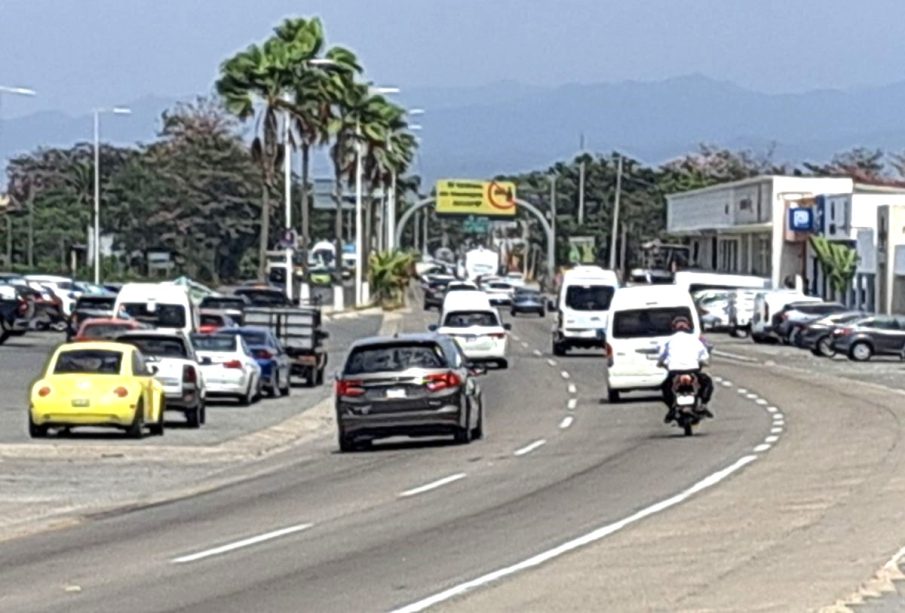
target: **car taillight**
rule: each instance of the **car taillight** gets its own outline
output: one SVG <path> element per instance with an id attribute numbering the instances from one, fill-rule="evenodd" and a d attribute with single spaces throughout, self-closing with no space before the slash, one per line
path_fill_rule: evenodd
<path id="1" fill-rule="evenodd" d="M 207 334 L 212 332 L 216 330 L 218 326 L 209 324 L 207 325 L 201 325 L 199 328 L 199 332 L 203 334 Z"/>
<path id="2" fill-rule="evenodd" d="M 183 383 L 197 383 L 197 376 L 195 370 L 190 366 L 184 366 L 183 371 Z"/>
<path id="3" fill-rule="evenodd" d="M 128 390 L 124 387 L 118 387 L 114 390 L 114 394 L 120 398 L 125 398 L 128 394 Z"/>
<path id="4" fill-rule="evenodd" d="M 273 354 L 269 351 L 265 349 L 254 350 L 254 357 L 261 359 L 273 359 Z"/>
<path id="5" fill-rule="evenodd" d="M 337 396 L 354 397 L 364 395 L 365 391 L 361 386 L 362 382 L 361 381 L 353 380 L 338 380 L 335 387 Z"/>
<path id="6" fill-rule="evenodd" d="M 506 333 L 504 332 L 502 333 L 492 333 L 488 335 L 492 338 L 498 339 L 502 339 L 506 337 Z"/>
<path id="7" fill-rule="evenodd" d="M 854 332 L 853 328 L 847 327 L 845 328 L 837 329 L 834 334 L 844 336 L 850 335 Z"/>
<path id="8" fill-rule="evenodd" d="M 242 369 L 242 362 L 239 360 L 231 360 L 224 363 L 223 364 L 224 367 L 230 369 Z"/>
<path id="9" fill-rule="evenodd" d="M 18 314 L 22 316 L 26 315 L 28 310 L 28 304 L 27 300 L 20 298 L 18 308 Z"/>
<path id="10" fill-rule="evenodd" d="M 43 387 L 38 390 L 38 394 L 40 397 L 44 397 L 48 396 L 51 392 L 50 388 L 46 386 Z"/>
<path id="11" fill-rule="evenodd" d="M 461 378 L 455 373 L 451 371 L 446 373 L 436 374 L 432 374 L 425 377 L 424 382 L 429 391 L 433 392 L 460 386 L 462 382 Z"/>

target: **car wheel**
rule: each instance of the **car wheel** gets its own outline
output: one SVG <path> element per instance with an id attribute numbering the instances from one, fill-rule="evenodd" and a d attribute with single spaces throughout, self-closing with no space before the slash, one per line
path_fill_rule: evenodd
<path id="1" fill-rule="evenodd" d="M 508 360 L 506 359 L 500 359 L 496 361 L 496 364 L 499 369 L 508 369 Z"/>
<path id="2" fill-rule="evenodd" d="M 515 318 L 517 314 L 517 311 L 513 309 L 509 311 L 511 312 L 510 313 L 511 317 Z"/>
<path id="3" fill-rule="evenodd" d="M 831 339 L 828 335 L 819 339 L 816 344 L 814 354 L 823 357 L 833 357 L 836 353 L 833 348 Z"/>
<path id="4" fill-rule="evenodd" d="M 545 309 L 541 309 L 538 314 L 542 318 L 546 317 L 546 311 Z"/>
<path id="5" fill-rule="evenodd" d="M 345 453 L 356 451 L 357 447 L 356 442 L 354 437 L 346 435 L 340 432 L 338 439 L 339 447 L 340 452 Z"/>
<path id="6" fill-rule="evenodd" d="M 291 374 L 287 374 L 286 380 L 284 386 L 279 386 L 279 391 L 282 396 L 289 396 L 291 391 Z"/>
<path id="7" fill-rule="evenodd" d="M 620 390 L 608 389 L 608 403 L 613 404 L 619 403 L 621 398 L 620 395 Z"/>
<path id="8" fill-rule="evenodd" d="M 324 368 L 320 368 L 315 371 L 315 386 L 319 386 L 324 384 Z"/>
<path id="9" fill-rule="evenodd" d="M 249 406 L 253 402 L 254 394 L 252 387 L 253 380 L 250 379 L 245 393 L 237 397 L 238 403 L 242 406 Z"/>
<path id="10" fill-rule="evenodd" d="M 469 444 L 472 440 L 472 430 L 470 426 L 471 420 L 470 411 L 470 407 L 466 407 L 466 412 L 465 427 L 457 429 L 454 435 L 454 439 L 457 444 L 464 445 Z"/>
<path id="11" fill-rule="evenodd" d="M 143 435 L 144 422 L 143 413 L 143 403 L 139 401 L 132 424 L 127 428 L 126 433 L 129 438 L 137 439 L 141 439 Z"/>
<path id="12" fill-rule="evenodd" d="M 754 343 L 759 344 L 764 344 L 770 342 L 770 337 L 764 335 L 758 334 L 754 334 L 752 333 L 751 337 Z"/>
<path id="13" fill-rule="evenodd" d="M 201 406 L 199 405 L 192 409 L 186 411 L 185 414 L 186 418 L 186 422 L 189 428 L 196 429 L 200 428 L 201 424 Z"/>
<path id="14" fill-rule="evenodd" d="M 555 356 L 562 356 L 566 355 L 566 351 L 564 347 L 561 343 L 554 341 L 552 345 L 552 351 Z"/>
<path id="15" fill-rule="evenodd" d="M 201 425 L 206 423 L 206 400 L 202 400 L 199 409 L 200 421 Z"/>
<path id="16" fill-rule="evenodd" d="M 870 345 L 865 342 L 861 341 L 853 344 L 849 350 L 849 358 L 852 360 L 862 362 L 870 360 L 872 356 L 873 351 Z"/>
<path id="17" fill-rule="evenodd" d="M 28 426 L 29 436 L 32 438 L 43 438 L 47 437 L 48 433 L 48 427 L 45 425 L 40 425 L 36 424 L 33 420 L 30 412 L 29 411 L 28 420 Z"/>
<path id="18" fill-rule="evenodd" d="M 161 403 L 158 419 L 154 424 L 149 425 L 149 430 L 150 434 L 157 436 L 162 436 L 164 433 L 164 421 L 165 405 L 163 399 Z"/>
<path id="19" fill-rule="evenodd" d="M 267 388 L 268 394 L 271 398 L 280 398 L 280 388 L 279 379 L 278 375 L 274 375 L 273 379 Z"/>
<path id="20" fill-rule="evenodd" d="M 475 427 L 472 431 L 472 438 L 475 440 L 479 440 L 484 437 L 484 433 L 483 418 L 484 418 L 483 405 L 479 398 L 478 403 L 478 414 L 477 423 Z"/>

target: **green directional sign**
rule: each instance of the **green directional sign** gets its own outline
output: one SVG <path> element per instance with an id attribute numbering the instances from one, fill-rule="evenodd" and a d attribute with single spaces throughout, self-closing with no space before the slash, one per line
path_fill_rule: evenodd
<path id="1" fill-rule="evenodd" d="M 469 215 L 465 220 L 463 225 L 465 233 L 474 234 L 486 234 L 489 230 L 489 219 L 485 217 L 477 217 L 473 215 Z"/>

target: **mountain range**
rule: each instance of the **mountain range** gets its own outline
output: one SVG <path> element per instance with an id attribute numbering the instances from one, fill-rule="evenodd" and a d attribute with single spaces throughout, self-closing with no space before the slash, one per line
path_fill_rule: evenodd
<path id="1" fill-rule="evenodd" d="M 547 87 L 504 81 L 481 86 L 407 89 L 401 103 L 427 110 L 416 122 L 423 126 L 421 151 L 415 170 L 429 180 L 441 177 L 482 177 L 542 168 L 555 161 L 570 158 L 579 151 L 581 134 L 588 150 L 603 152 L 618 150 L 648 163 L 659 163 L 695 149 L 702 142 L 738 149 L 764 150 L 773 145 L 776 162 L 825 161 L 836 152 L 856 146 L 878 147 L 895 151 L 905 150 L 905 81 L 877 87 L 846 90 L 817 90 L 791 94 L 767 94 L 701 75 L 690 75 L 658 81 L 575 84 Z M 0 159 L 44 145 L 66 145 L 92 138 L 92 116 L 74 116 L 61 112 L 42 112 L 0 121 Z M 180 99 L 176 97 L 152 95 L 131 102 L 132 116 L 103 117 L 102 136 L 118 144 L 152 141 L 160 124 L 160 113 Z M 316 164 L 315 173 L 329 174 L 325 159 Z"/>

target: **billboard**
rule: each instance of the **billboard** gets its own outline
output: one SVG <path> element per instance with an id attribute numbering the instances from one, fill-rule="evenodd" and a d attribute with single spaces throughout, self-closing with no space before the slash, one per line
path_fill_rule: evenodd
<path id="1" fill-rule="evenodd" d="M 515 184 L 511 182 L 498 181 L 479 181 L 463 179 L 447 179 L 436 182 L 436 213 L 443 215 L 478 215 L 502 217 L 513 217 L 516 212 L 516 199 Z"/>
<path id="2" fill-rule="evenodd" d="M 569 237 L 569 262 L 572 264 L 593 264 L 596 259 L 596 238 L 593 236 L 582 236 L 578 237 Z"/>

